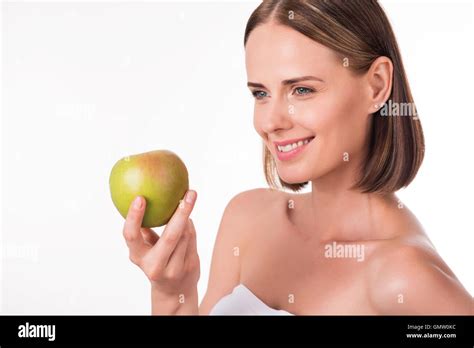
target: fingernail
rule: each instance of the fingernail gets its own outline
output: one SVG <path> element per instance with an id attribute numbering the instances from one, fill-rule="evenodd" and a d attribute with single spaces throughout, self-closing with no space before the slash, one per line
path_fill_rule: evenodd
<path id="1" fill-rule="evenodd" d="M 192 204 L 194 201 L 196 196 L 196 192 L 194 191 L 188 191 L 185 198 L 186 202 Z"/>
<path id="2" fill-rule="evenodd" d="M 138 196 L 134 199 L 133 203 L 133 207 L 136 209 L 141 209 L 142 207 L 142 200 L 140 196 Z"/>

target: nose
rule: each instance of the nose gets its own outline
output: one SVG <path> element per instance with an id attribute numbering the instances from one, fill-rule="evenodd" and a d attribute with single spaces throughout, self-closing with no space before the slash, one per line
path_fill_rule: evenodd
<path id="1" fill-rule="evenodd" d="M 269 134 L 273 133 L 291 128 L 293 124 L 291 117 L 291 105 L 289 105 L 288 101 L 283 98 L 271 98 L 265 105 L 258 110 L 255 111 L 255 117 L 254 121 L 257 129 L 260 128 L 264 133 Z"/>

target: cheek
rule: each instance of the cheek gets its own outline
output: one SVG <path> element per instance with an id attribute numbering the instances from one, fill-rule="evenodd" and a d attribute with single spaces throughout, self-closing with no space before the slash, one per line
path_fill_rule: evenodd
<path id="1" fill-rule="evenodd" d="M 337 136 L 340 142 L 339 149 L 342 150 L 352 156 L 353 155 L 357 156 L 363 150 L 368 133 L 369 116 L 360 96 L 356 93 L 347 94 L 346 103 L 341 103 L 341 107 L 338 111 L 337 124 L 335 127 L 337 128 Z"/>
<path id="2" fill-rule="evenodd" d="M 319 160 L 315 162 L 319 166 L 327 164 L 329 167 L 343 159 L 346 152 L 351 156 L 361 151 L 364 145 L 367 134 L 367 126 L 368 120 L 360 102 L 360 96 L 356 93 L 354 93 L 349 90 L 344 93 L 322 95 L 303 106 L 299 106 L 300 125 L 313 131 L 316 135 L 317 140 L 314 147 L 315 155 Z"/>

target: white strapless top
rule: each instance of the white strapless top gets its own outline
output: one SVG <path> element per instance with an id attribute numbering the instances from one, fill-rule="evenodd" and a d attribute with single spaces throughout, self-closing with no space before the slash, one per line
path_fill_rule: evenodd
<path id="1" fill-rule="evenodd" d="M 294 315 L 284 310 L 278 310 L 268 306 L 254 294 L 243 284 L 239 284 L 234 288 L 232 292 L 219 300 L 210 312 L 209 315 Z"/>

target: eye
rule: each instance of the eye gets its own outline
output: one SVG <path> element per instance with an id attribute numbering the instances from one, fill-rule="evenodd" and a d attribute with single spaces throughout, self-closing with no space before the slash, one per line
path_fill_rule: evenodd
<path id="1" fill-rule="evenodd" d="M 256 91 L 252 91 L 252 96 L 253 94 L 254 98 L 260 100 L 267 96 L 267 93 L 263 91 L 259 90 L 254 90 Z"/>
<path id="2" fill-rule="evenodd" d="M 297 87 L 293 90 L 293 94 L 296 94 L 302 96 L 310 94 L 314 92 L 314 90 L 310 88 L 304 87 Z"/>

